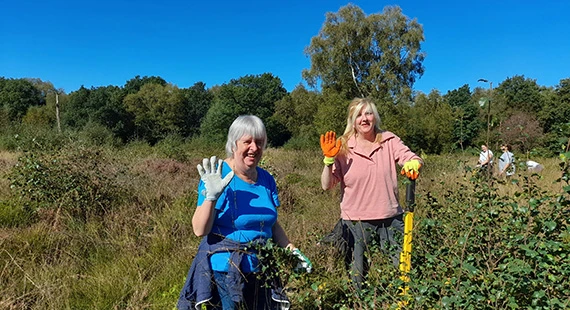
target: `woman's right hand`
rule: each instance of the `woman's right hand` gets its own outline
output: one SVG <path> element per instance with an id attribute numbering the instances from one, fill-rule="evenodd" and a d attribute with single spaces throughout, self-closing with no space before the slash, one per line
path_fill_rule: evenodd
<path id="1" fill-rule="evenodd" d="M 206 197 L 206 200 L 214 201 L 218 198 L 230 181 L 234 175 L 234 171 L 230 171 L 222 180 L 221 169 L 223 161 L 222 159 L 217 160 L 217 156 L 212 156 L 210 159 L 206 158 L 203 159 L 202 165 L 198 164 L 197 167 L 199 173 L 202 181 L 203 181 L 205 186 L 205 190 L 202 194 Z"/>
<path id="2" fill-rule="evenodd" d="M 325 157 L 328 157 L 333 158 L 337 155 L 340 150 L 341 144 L 342 144 L 340 139 L 336 140 L 336 133 L 333 131 L 329 131 L 325 134 L 320 136 L 320 142 L 321 148 Z"/>

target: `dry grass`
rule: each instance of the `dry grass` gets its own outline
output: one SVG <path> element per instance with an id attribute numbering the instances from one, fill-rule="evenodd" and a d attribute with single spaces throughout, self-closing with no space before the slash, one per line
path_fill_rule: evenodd
<path id="1" fill-rule="evenodd" d="M 10 182 L 4 175 L 17 163 L 17 160 L 20 155 L 19 153 L 9 152 L 0 150 L 0 197 L 8 197 L 10 194 L 9 186 Z"/>
<path id="2" fill-rule="evenodd" d="M 66 309 L 70 308 L 127 309 L 171 309 L 174 305 L 199 241 L 192 233 L 191 218 L 196 202 L 196 190 L 198 175 L 195 168 L 203 154 L 188 152 L 186 161 L 165 158 L 153 153 L 151 149 L 141 148 L 136 150 L 107 151 L 104 164 L 108 166 L 105 173 L 115 174 L 109 177 L 120 178 L 130 196 L 123 205 L 107 214 L 103 220 L 79 224 L 69 220 L 65 226 L 56 229 L 41 222 L 25 227 L 0 229 L 0 287 L 0 309 Z M 268 149 L 260 165 L 275 176 L 278 185 L 281 203 L 279 219 L 290 239 L 308 255 L 318 267 L 313 278 L 332 279 L 329 285 L 347 277 L 332 248 L 318 245 L 318 241 L 331 230 L 339 217 L 339 190 L 323 191 L 320 186 L 322 158 L 319 150 L 298 152 L 279 149 Z M 447 192 L 459 192 L 464 184 L 468 186 L 477 157 L 464 155 L 427 156 L 421 175 L 417 182 L 417 201 L 421 204 L 428 194 L 444 197 Z M 521 170 L 517 178 L 520 183 L 494 182 L 493 186 L 500 195 L 512 195 L 528 184 L 535 184 L 543 190 L 554 193 L 561 192 L 560 184 L 553 183 L 560 175 L 557 159 L 534 159 L 545 166 L 539 177 Z M 19 154 L 0 151 L 0 199 L 10 199 L 9 183 L 4 174 L 16 163 Z M 401 202 L 404 203 L 404 182 L 403 177 L 400 187 Z M 301 281 L 290 285 L 304 285 Z"/>

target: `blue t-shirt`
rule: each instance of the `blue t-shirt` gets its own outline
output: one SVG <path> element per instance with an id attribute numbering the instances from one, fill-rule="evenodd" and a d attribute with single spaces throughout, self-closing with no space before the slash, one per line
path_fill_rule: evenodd
<path id="1" fill-rule="evenodd" d="M 235 175 L 217 200 L 215 217 L 211 233 L 224 236 L 232 240 L 242 242 L 248 242 L 261 237 L 267 239 L 272 237 L 272 229 L 277 220 L 277 208 L 280 204 L 278 197 L 276 183 L 273 177 L 264 169 L 257 167 L 258 178 L 256 184 L 249 184 Z M 213 271 L 227 272 L 229 268 L 230 253 L 214 253 L 210 259 Z M 243 273 L 257 271 L 258 261 L 256 255 L 247 255 L 240 267 Z M 202 193 L 205 188 L 201 180 L 198 187 L 198 198 L 197 205 L 201 206 L 206 198 Z M 232 170 L 228 164 L 223 161 L 222 172 L 222 178 Z"/>

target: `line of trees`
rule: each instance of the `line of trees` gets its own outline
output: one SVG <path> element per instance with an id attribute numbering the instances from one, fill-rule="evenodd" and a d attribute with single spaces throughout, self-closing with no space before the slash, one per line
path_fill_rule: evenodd
<path id="1" fill-rule="evenodd" d="M 424 72 L 423 61 L 426 54 L 420 49 L 424 38 L 422 24 L 405 16 L 397 5 L 386 7 L 383 12 L 367 15 L 357 6 L 349 4 L 335 13 L 327 13 L 324 25 L 305 50 L 312 66 L 302 72 L 308 88 L 300 84 L 291 92 L 287 92 L 279 78 L 270 73 L 243 76 L 210 88 L 200 81 L 189 88 L 180 88 L 157 76 L 134 77 L 122 86 L 83 87 L 68 94 L 41 79 L 13 79 L 0 77 L 0 120 L 3 128 L 25 125 L 54 127 L 56 123 L 56 94 L 61 112 L 61 125 L 64 130 L 80 131 L 94 127 L 101 128 L 120 141 L 144 140 L 152 144 L 172 135 L 188 138 L 203 138 L 222 141 L 231 122 L 237 115 L 249 113 L 259 115 L 268 126 L 269 142 L 272 146 L 316 147 L 319 134 L 329 130 L 342 131 L 345 125 L 346 109 L 351 98 L 362 96 L 374 98 L 382 118 L 382 127 L 398 134 L 415 150 L 427 153 L 439 153 L 476 147 L 485 140 L 488 120 L 491 131 L 491 146 L 507 141 L 519 151 L 541 150 L 558 153 L 561 144 L 567 144 L 570 133 L 570 78 L 564 79 L 555 87 L 539 86 L 535 80 L 521 75 L 507 78 L 494 89 L 476 87 L 472 90 L 468 83 L 443 95 L 435 89 L 428 94 L 413 91 L 413 84 Z"/>

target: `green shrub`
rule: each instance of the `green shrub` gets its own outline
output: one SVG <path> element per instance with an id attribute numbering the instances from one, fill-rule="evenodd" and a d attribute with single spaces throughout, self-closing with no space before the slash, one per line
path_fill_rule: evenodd
<path id="1" fill-rule="evenodd" d="M 319 138 L 305 137 L 293 137 L 287 141 L 283 147 L 285 148 L 283 149 L 294 150 L 305 150 L 320 149 L 319 140 Z"/>
<path id="2" fill-rule="evenodd" d="M 0 201 L 0 227 L 16 227 L 29 225 L 31 223 L 35 220 L 35 213 L 28 209 L 21 203 L 16 202 L 11 200 L 5 201 Z"/>
<path id="3" fill-rule="evenodd" d="M 14 126 L 8 130 L 2 132 L 0 136 L 0 148 L 11 151 L 54 151 L 59 149 L 66 145 L 70 140 L 68 135 L 59 133 L 50 126 L 44 125 L 31 125 L 20 125 Z"/>
<path id="4" fill-rule="evenodd" d="M 115 147 L 121 145 L 122 143 L 119 138 L 115 137 L 112 131 L 106 127 L 98 123 L 94 122 L 88 122 L 80 132 L 78 132 L 78 138 L 83 141 L 86 145 L 99 146 L 110 146 Z"/>
<path id="5" fill-rule="evenodd" d="M 116 186 L 110 176 L 114 172 L 107 170 L 107 163 L 102 152 L 96 149 L 90 149 L 67 147 L 53 154 L 47 154 L 28 152 L 19 159 L 18 163 L 9 174 L 11 186 L 25 202 L 30 211 L 46 211 L 57 218 L 62 213 L 84 220 L 93 215 L 101 216 L 121 203 L 121 189 Z"/>

